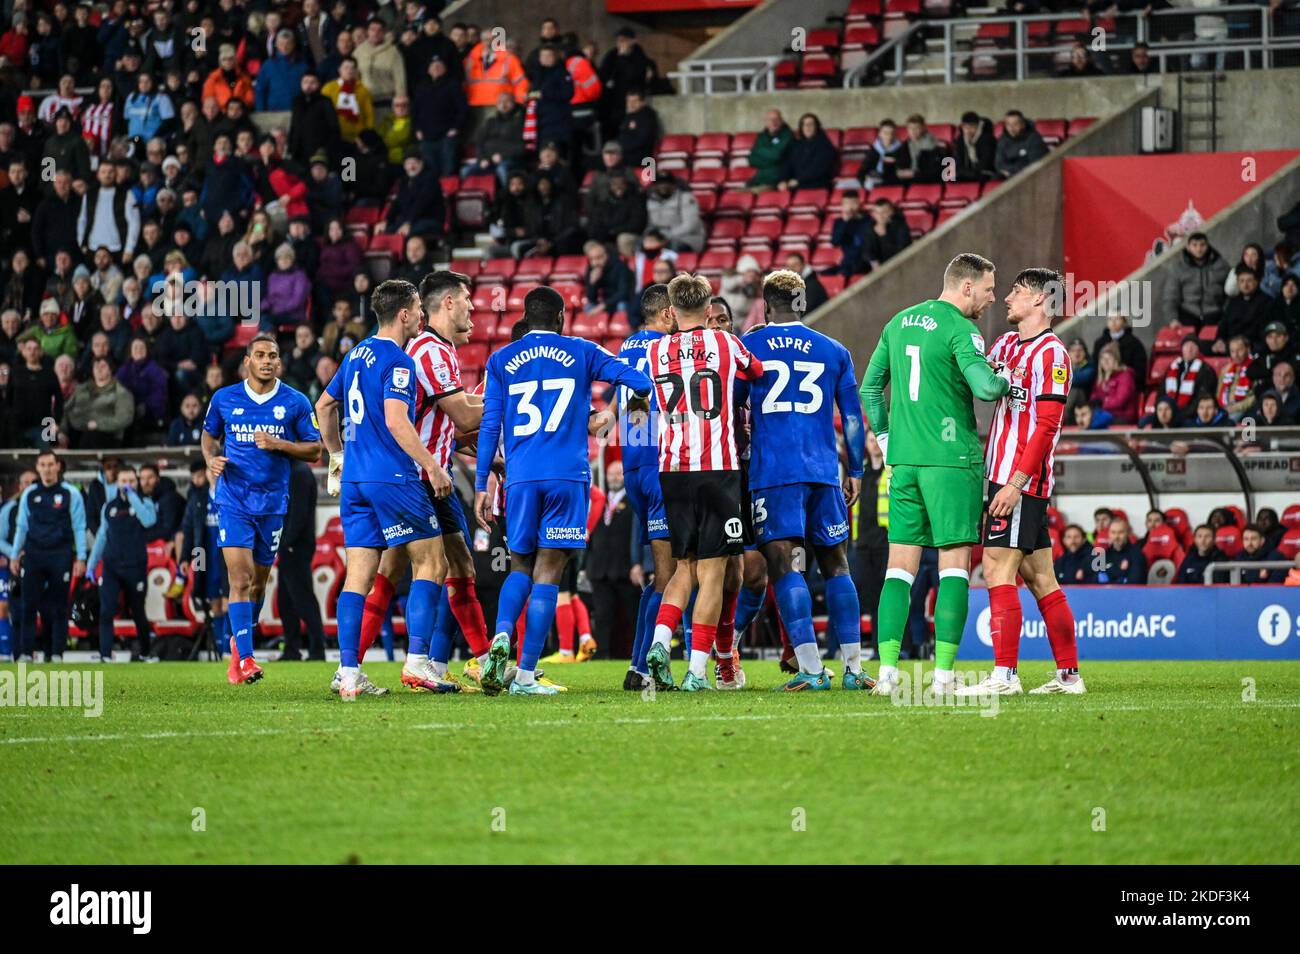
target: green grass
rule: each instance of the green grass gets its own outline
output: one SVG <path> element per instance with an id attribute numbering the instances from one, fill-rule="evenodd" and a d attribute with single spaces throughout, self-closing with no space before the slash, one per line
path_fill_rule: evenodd
<path id="1" fill-rule="evenodd" d="M 0 708 L 0 863 L 621 863 L 758 862 L 837 863 L 1294 863 L 1300 859 L 1300 818 L 1294 810 L 1300 730 L 1300 665 L 1262 662 L 1176 663 L 1089 663 L 1087 697 L 1024 697 L 1003 701 L 995 718 L 970 709 L 909 708 L 850 692 L 777 694 L 763 690 L 779 683 L 775 663 L 749 663 L 751 687 L 740 694 L 659 694 L 652 702 L 618 689 L 625 666 L 619 662 L 555 668 L 573 690 L 553 698 L 439 697 L 402 693 L 345 706 L 326 691 L 332 664 L 269 664 L 263 683 L 230 688 L 218 664 L 117 665 L 105 668 L 105 706 L 100 719 L 55 708 Z M 371 664 L 366 670 L 380 685 L 397 685 L 396 664 Z M 1048 665 L 1034 662 L 1021 670 L 1027 689 L 1048 677 Z M 1245 678 L 1253 679 L 1256 702 L 1242 701 Z M 206 831 L 192 830 L 197 807 L 206 813 Z M 1105 812 L 1105 831 L 1094 831 L 1098 808 Z M 793 830 L 801 808 L 807 830 Z"/>

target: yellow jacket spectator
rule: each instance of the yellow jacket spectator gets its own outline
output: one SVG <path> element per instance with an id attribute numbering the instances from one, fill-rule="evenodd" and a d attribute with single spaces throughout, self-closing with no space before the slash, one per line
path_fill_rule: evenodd
<path id="1" fill-rule="evenodd" d="M 338 121 L 341 136 L 348 142 L 354 142 L 361 131 L 374 127 L 374 108 L 371 93 L 364 82 L 359 79 L 357 61 L 350 57 L 344 59 L 339 65 L 339 77 L 325 84 L 321 92 L 334 106 Z"/>
<path id="2" fill-rule="evenodd" d="M 415 140 L 411 117 L 411 106 L 409 98 L 405 96 L 395 96 L 392 103 L 392 112 L 384 117 L 380 122 L 378 132 L 384 143 L 387 150 L 389 162 L 400 165 L 407 149 Z"/>

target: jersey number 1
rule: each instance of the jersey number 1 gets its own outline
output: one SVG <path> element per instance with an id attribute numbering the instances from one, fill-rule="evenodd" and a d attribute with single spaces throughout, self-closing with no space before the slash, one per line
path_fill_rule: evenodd
<path id="1" fill-rule="evenodd" d="M 920 347 L 916 345 L 906 345 L 905 351 L 910 360 L 910 370 L 908 386 L 910 400 L 919 401 L 920 376 L 921 374 Z"/>

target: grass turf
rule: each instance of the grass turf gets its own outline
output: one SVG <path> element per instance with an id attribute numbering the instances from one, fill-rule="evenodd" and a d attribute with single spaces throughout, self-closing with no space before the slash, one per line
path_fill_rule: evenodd
<path id="1" fill-rule="evenodd" d="M 970 708 L 907 707 L 843 690 L 792 695 L 766 692 L 781 681 L 774 663 L 749 663 L 750 688 L 741 693 L 660 694 L 651 701 L 619 689 L 626 664 L 601 662 L 553 669 L 573 690 L 553 698 L 418 695 L 402 692 L 342 705 L 326 688 L 333 664 L 270 664 L 260 685 L 230 688 L 220 664 L 105 666 L 103 715 L 91 720 L 72 708 L 0 708 L 0 863 L 615 863 L 768 862 L 829 863 L 1293 863 L 1300 859 L 1300 818 L 1294 811 L 1300 726 L 1300 668 L 1292 663 L 1240 662 L 1087 663 L 1088 696 L 1004 698 L 994 718 Z M 397 686 L 397 664 L 367 665 L 376 683 Z M 1021 670 L 1026 689 L 1048 678 L 1048 664 L 1030 663 Z M 1253 680 L 1255 701 L 1243 701 L 1243 679 Z"/>

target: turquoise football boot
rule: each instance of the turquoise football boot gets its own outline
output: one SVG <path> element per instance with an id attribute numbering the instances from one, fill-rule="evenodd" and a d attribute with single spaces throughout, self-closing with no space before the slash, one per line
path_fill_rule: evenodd
<path id="1" fill-rule="evenodd" d="M 795 692 L 809 690 L 829 690 L 832 686 L 832 682 L 827 672 L 823 671 L 814 675 L 801 672 L 788 682 L 781 686 L 775 691 Z"/>

